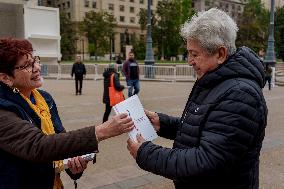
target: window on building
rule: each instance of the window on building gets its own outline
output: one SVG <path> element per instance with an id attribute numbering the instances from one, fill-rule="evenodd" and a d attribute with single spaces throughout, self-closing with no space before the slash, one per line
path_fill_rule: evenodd
<path id="1" fill-rule="evenodd" d="M 70 1 L 67 2 L 67 7 L 70 8 Z"/>
<path id="2" fill-rule="evenodd" d="M 85 0 L 85 7 L 89 7 L 89 0 Z"/>
<path id="3" fill-rule="evenodd" d="M 67 13 L 67 16 L 70 20 L 71 18 L 71 14 L 69 13 Z"/>
<path id="4" fill-rule="evenodd" d="M 124 5 L 120 5 L 119 8 L 121 12 L 124 12 L 125 8 Z"/>
<path id="5" fill-rule="evenodd" d="M 120 22 L 125 22 L 125 17 L 124 16 L 120 16 Z"/>
<path id="6" fill-rule="evenodd" d="M 144 0 L 139 0 L 140 4 L 144 4 Z"/>
<path id="7" fill-rule="evenodd" d="M 50 5 L 52 4 L 50 0 L 48 0 L 47 3 L 48 6 L 52 6 Z"/>
<path id="8" fill-rule="evenodd" d="M 238 11 L 241 11 L 241 6 L 239 4 L 238 9 Z"/>
<path id="9" fill-rule="evenodd" d="M 130 7 L 130 13 L 134 13 L 135 12 L 135 8 L 134 7 Z"/>
<path id="10" fill-rule="evenodd" d="M 65 9 L 65 3 L 63 3 L 62 6 L 63 9 Z"/>
<path id="11" fill-rule="evenodd" d="M 60 9 L 61 7 L 60 3 L 57 7 Z"/>
<path id="12" fill-rule="evenodd" d="M 113 11 L 114 9 L 114 4 L 108 4 L 108 9 Z"/>
<path id="13" fill-rule="evenodd" d="M 231 7 L 233 11 L 234 9 L 235 11 L 235 5 L 233 3 Z"/>
<path id="14" fill-rule="evenodd" d="M 131 3 L 134 3 L 134 0 L 130 0 Z"/>
<path id="15" fill-rule="evenodd" d="M 135 23 L 135 17 L 130 17 L 130 23 Z"/>
<path id="16" fill-rule="evenodd" d="M 43 0 L 38 0 L 38 6 L 43 6 Z"/>
<path id="17" fill-rule="evenodd" d="M 97 5 L 96 0 L 94 0 L 92 3 L 92 8 L 97 8 Z"/>

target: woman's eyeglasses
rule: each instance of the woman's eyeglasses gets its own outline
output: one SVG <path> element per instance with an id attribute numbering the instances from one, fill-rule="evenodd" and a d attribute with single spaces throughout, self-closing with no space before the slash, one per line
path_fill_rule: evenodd
<path id="1" fill-rule="evenodd" d="M 29 72 L 33 72 L 34 70 L 33 71 L 35 64 L 39 64 L 37 65 L 41 66 L 40 62 L 39 57 L 33 57 L 32 60 L 26 61 L 25 64 L 26 65 L 14 67 L 14 69 L 23 70 L 25 70 Z"/>

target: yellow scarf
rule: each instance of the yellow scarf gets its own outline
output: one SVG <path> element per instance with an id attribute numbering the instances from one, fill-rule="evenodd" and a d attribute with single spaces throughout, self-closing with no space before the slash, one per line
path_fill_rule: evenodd
<path id="1" fill-rule="evenodd" d="M 45 100 L 39 92 L 35 89 L 33 91 L 32 89 L 32 94 L 35 100 L 35 104 L 32 103 L 29 98 L 25 97 L 22 93 L 21 95 L 27 102 L 29 105 L 40 118 L 41 120 L 41 128 L 42 132 L 46 135 L 50 135 L 55 134 L 54 128 L 53 125 L 49 108 Z M 63 185 L 62 182 L 60 178 L 60 174 L 59 174 L 63 169 L 64 171 L 64 165 L 62 160 L 58 160 L 60 161 L 53 161 L 53 165 L 55 169 L 55 176 L 53 189 L 63 189 Z"/>

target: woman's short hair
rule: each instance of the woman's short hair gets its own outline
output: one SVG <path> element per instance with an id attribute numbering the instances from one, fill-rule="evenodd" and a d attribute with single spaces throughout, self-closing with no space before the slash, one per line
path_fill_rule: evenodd
<path id="1" fill-rule="evenodd" d="M 23 56 L 27 56 L 32 54 L 33 50 L 32 45 L 28 40 L 24 40 L 12 38 L 4 38 L 0 39 L 0 72 L 3 73 L 13 76 L 13 72 L 14 68 L 17 63 Z"/>
<path id="2" fill-rule="evenodd" d="M 224 46 L 229 50 L 229 55 L 234 53 L 236 49 L 235 42 L 237 34 L 238 29 L 237 25 L 233 19 L 229 15 L 223 11 L 216 8 L 212 8 L 207 11 L 198 13 L 194 15 L 191 19 L 183 24 L 180 31 L 181 35 L 184 39 L 191 39 L 196 40 L 200 43 L 202 48 L 206 50 L 209 54 L 213 54 L 220 46 Z"/>

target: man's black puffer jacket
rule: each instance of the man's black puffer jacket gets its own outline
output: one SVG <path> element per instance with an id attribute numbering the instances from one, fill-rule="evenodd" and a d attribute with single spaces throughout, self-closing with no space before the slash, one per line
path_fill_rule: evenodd
<path id="1" fill-rule="evenodd" d="M 143 169 L 174 180 L 176 188 L 181 189 L 197 189 L 209 188 L 224 189 L 240 188 L 245 189 L 254 189 L 258 188 L 259 176 L 259 157 L 265 130 L 267 118 L 267 110 L 266 103 L 261 90 L 264 85 L 264 73 L 263 66 L 257 55 L 248 48 L 242 47 L 223 64 L 213 71 L 205 75 L 195 83 L 181 118 L 176 118 L 168 116 L 164 114 L 159 114 L 161 126 L 159 133 L 160 136 L 174 140 L 173 149 L 163 148 L 150 142 L 144 142 L 138 151 L 136 160 L 139 166 Z"/>

